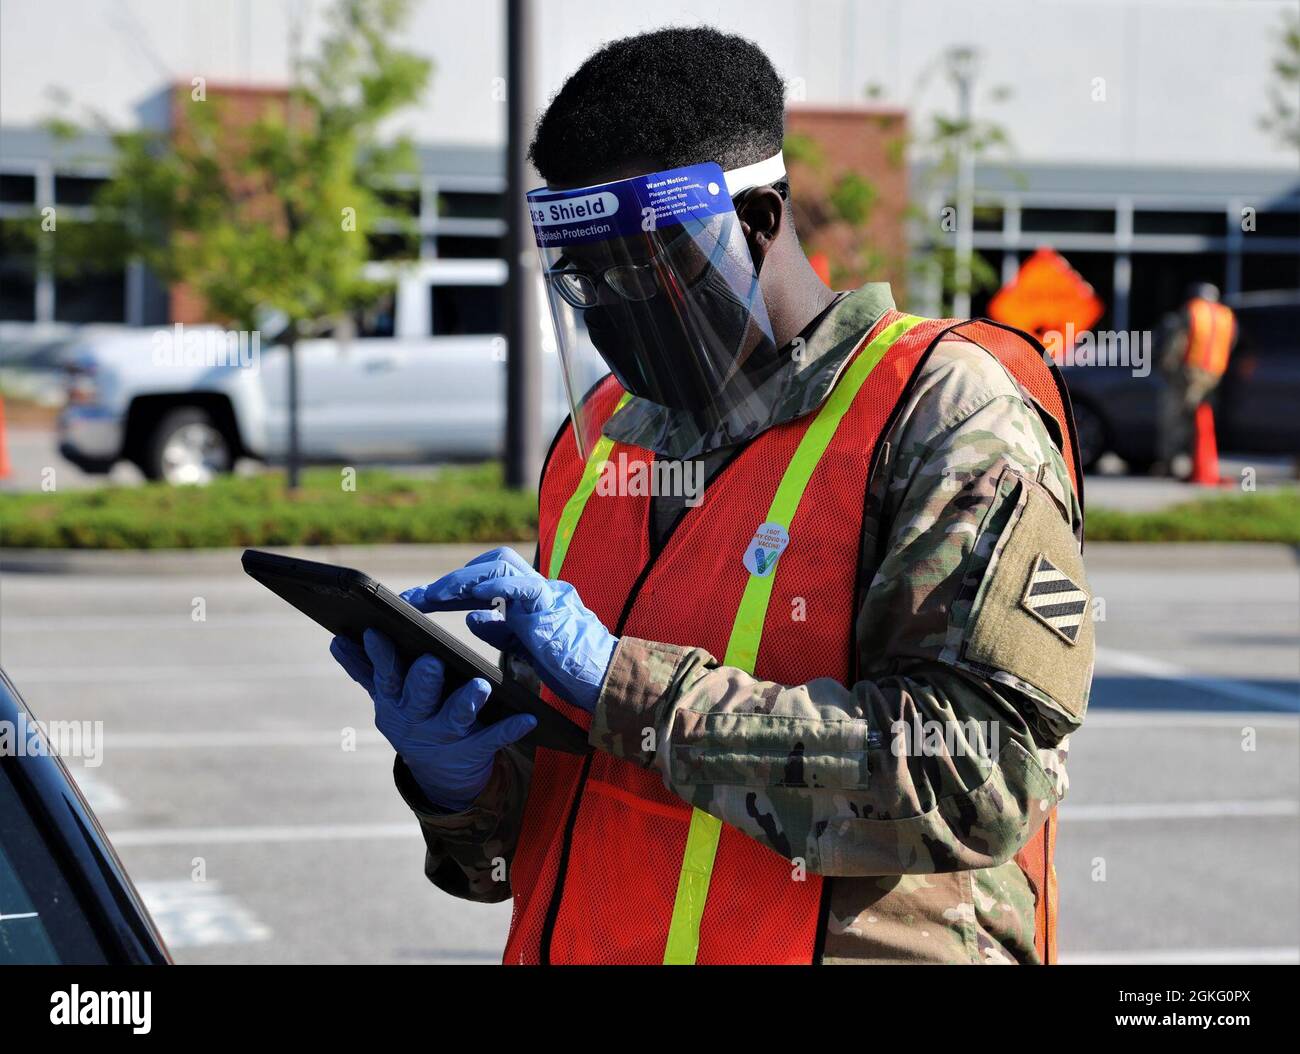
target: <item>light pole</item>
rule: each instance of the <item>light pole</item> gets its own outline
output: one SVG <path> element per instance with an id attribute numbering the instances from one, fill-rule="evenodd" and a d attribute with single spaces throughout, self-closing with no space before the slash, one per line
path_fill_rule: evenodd
<path id="1" fill-rule="evenodd" d="M 539 323 L 538 262 L 525 195 L 532 181 L 532 170 L 525 156 L 535 114 L 533 37 L 535 9 L 532 0 L 507 0 L 507 184 L 505 216 L 507 220 L 506 395 L 505 484 L 518 490 L 535 486 L 541 469 L 541 356 Z"/>
<path id="2" fill-rule="evenodd" d="M 958 91 L 961 129 L 958 153 L 956 200 L 957 220 L 952 317 L 965 318 L 970 316 L 971 262 L 973 251 L 973 216 L 975 157 L 973 142 L 973 84 L 976 76 L 977 56 L 972 48 L 954 48 L 949 53 L 949 73 Z"/>

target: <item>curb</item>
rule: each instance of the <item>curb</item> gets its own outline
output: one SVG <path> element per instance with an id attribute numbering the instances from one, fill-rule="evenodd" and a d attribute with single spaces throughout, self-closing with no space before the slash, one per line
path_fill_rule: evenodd
<path id="1" fill-rule="evenodd" d="M 99 575 L 203 575 L 242 574 L 242 548 L 179 550 L 104 550 L 0 549 L 0 574 Z M 352 567 L 373 573 L 410 568 L 412 564 L 427 564 L 431 567 L 460 566 L 487 550 L 500 546 L 514 547 L 526 560 L 532 560 L 535 542 L 504 542 L 385 545 L 266 547 L 265 551 L 306 559 Z"/>
<path id="2" fill-rule="evenodd" d="M 210 575 L 242 573 L 241 548 L 194 550 L 112 550 L 0 549 L 0 574 L 101 575 Z M 1148 570 L 1155 566 L 1192 570 L 1222 571 L 1273 570 L 1288 572 L 1300 565 L 1300 547 L 1279 543 L 1185 543 L 1097 542 L 1085 547 L 1085 564 L 1091 569 L 1110 571 Z M 503 544 L 515 548 L 527 561 L 532 559 L 535 542 L 272 547 L 266 551 L 307 559 L 353 567 L 373 573 L 410 568 L 412 564 L 426 564 L 431 568 L 460 566 L 477 555 Z"/>
<path id="3" fill-rule="evenodd" d="M 1108 542 L 1086 543 L 1084 550 L 1084 567 L 1090 570 L 1094 567 L 1108 571 L 1127 570 L 1148 570 L 1155 566 L 1192 570 L 1240 572 L 1250 570 L 1269 570 L 1290 571 L 1300 565 L 1300 547 L 1289 543 L 1261 542 Z"/>

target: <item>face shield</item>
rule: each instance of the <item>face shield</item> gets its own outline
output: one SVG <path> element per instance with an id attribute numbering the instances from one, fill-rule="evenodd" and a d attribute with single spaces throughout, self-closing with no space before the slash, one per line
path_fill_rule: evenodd
<path id="1" fill-rule="evenodd" d="M 584 396 L 609 372 L 628 393 L 694 417 L 697 426 L 708 428 L 740 408 L 777 365 L 776 350 L 755 267 L 732 199 L 743 191 L 782 179 L 785 167 L 780 156 L 727 173 L 711 162 L 570 190 L 536 189 L 527 195 L 579 451 L 585 458 L 599 437 L 599 425 L 584 412 Z"/>

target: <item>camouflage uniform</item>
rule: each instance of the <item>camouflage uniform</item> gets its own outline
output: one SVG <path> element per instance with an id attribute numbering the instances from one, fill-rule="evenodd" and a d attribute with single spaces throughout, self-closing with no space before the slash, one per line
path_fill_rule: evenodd
<path id="1" fill-rule="evenodd" d="M 1092 625 L 1086 613 L 1070 640 L 1021 604 L 1029 561 L 1042 555 L 1085 590 L 1078 550 L 1082 515 L 1061 456 L 1028 397 L 995 358 L 970 343 L 946 340 L 935 349 L 887 436 L 888 461 L 870 484 L 863 561 L 875 571 L 855 623 L 860 680 L 850 688 L 827 678 L 792 687 L 758 680 L 699 649 L 622 637 L 594 712 L 591 745 L 659 771 L 670 791 L 790 858 L 805 858 L 809 871 L 834 877 L 824 962 L 1034 962 L 1034 893 L 1013 858 L 1065 792 L 1067 735 L 1081 723 L 1092 677 Z M 425 874 L 442 889 L 468 899 L 500 902 L 511 895 L 503 872 L 518 834 L 532 766 L 528 750 L 512 748 L 499 754 L 488 785 L 466 813 L 439 816 L 421 798 L 398 761 L 398 785 L 420 818 L 428 849 Z M 783 787 L 774 766 L 785 766 L 796 740 L 819 755 L 819 786 Z M 870 286 L 837 304 L 822 325 L 833 325 L 838 312 L 891 307 L 887 293 Z M 919 723 L 926 749 L 895 750 L 901 728 L 911 735 Z M 658 750 L 642 750 L 648 725 Z"/>

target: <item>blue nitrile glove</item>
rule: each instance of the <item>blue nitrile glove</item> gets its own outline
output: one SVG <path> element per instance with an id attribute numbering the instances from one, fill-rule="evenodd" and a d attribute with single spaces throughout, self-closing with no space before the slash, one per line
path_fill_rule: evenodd
<path id="1" fill-rule="evenodd" d="M 487 727 L 477 722 L 476 715 L 490 694 L 490 684 L 476 677 L 443 699 L 444 667 L 441 661 L 427 653 L 416 660 L 407 672 L 390 638 L 369 628 L 364 633 L 364 650 L 346 638 L 334 637 L 329 650 L 346 672 L 371 695 L 375 708 L 375 725 L 407 765 L 418 786 L 434 805 L 456 812 L 468 809 L 489 780 L 496 751 L 526 736 L 538 723 L 533 715 L 513 715 Z"/>
<path id="2" fill-rule="evenodd" d="M 510 548 L 499 548 L 480 555 L 463 567 L 428 585 L 403 592 L 402 597 L 423 612 L 475 609 L 467 617 L 467 625 L 474 634 L 495 647 L 523 654 L 533 665 L 542 681 L 559 697 L 589 712 L 593 712 L 618 640 L 582 602 L 573 586 L 563 581 L 546 579 Z"/>

